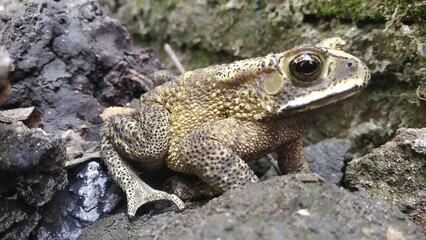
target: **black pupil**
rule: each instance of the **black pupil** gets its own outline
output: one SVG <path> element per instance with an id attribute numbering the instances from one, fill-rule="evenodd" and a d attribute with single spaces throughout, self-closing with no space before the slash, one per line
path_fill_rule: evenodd
<path id="1" fill-rule="evenodd" d="M 305 59 L 295 63 L 295 70 L 300 73 L 303 74 L 308 75 L 316 71 L 318 68 L 319 67 L 317 62 L 311 59 Z"/>

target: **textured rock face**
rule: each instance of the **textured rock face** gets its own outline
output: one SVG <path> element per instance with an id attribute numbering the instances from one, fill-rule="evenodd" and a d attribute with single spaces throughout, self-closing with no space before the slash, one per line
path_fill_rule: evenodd
<path id="1" fill-rule="evenodd" d="M 120 191 L 107 175 L 106 170 L 96 161 L 68 171 L 68 179 L 65 168 L 67 160 L 89 153 L 95 153 L 98 139 L 98 131 L 101 121 L 99 114 L 106 106 L 126 103 L 158 84 L 149 78 L 150 74 L 160 68 L 161 64 L 154 58 L 152 50 L 134 48 L 130 40 L 130 36 L 125 27 L 116 20 L 108 16 L 108 11 L 96 1 L 84 0 L 72 1 L 53 1 L 35 0 L 22 2 L 21 1 L 0 1 L 0 41 L 7 49 L 14 61 L 15 69 L 8 77 L 12 87 L 11 95 L 0 110 L 34 106 L 43 116 L 41 128 L 50 135 L 37 130 L 29 130 L 24 127 L 0 124 L 0 239 L 46 238 L 57 239 L 75 239 L 83 228 L 101 216 L 111 211 L 121 198 Z M 65 154 L 65 141 L 68 150 L 79 149 Z"/>
<path id="2" fill-rule="evenodd" d="M 65 187 L 67 183 L 67 176 L 66 171 L 62 168 L 65 164 L 65 149 L 61 140 L 40 130 L 29 129 L 24 126 L 16 126 L 4 124 L 0 124 L 0 163 L 0 235 L 6 239 L 23 239 L 29 237 L 41 217 L 38 209 L 50 201 L 55 193 Z"/>
<path id="3" fill-rule="evenodd" d="M 57 193 L 53 199 L 46 206 L 42 212 L 42 218 L 33 234 L 38 239 L 73 239 L 77 238 L 83 229 L 99 218 L 112 211 L 112 210 L 122 198 L 122 193 L 118 186 L 112 182 L 112 180 L 108 175 L 106 169 L 96 162 L 92 161 L 87 164 L 77 168 L 69 172 L 69 176 L 70 182 L 67 188 Z"/>
<path id="4" fill-rule="evenodd" d="M 330 139 L 326 139 L 316 144 L 308 146 L 304 149 L 305 156 L 311 168 L 312 172 L 316 173 L 323 177 L 330 182 L 334 183 L 339 185 L 342 180 L 344 172 L 343 170 L 345 165 L 345 155 L 351 147 L 350 141 L 346 139 L 341 139 L 334 138 Z"/>
<path id="5" fill-rule="evenodd" d="M 101 122 L 99 114 L 104 110 L 104 106 L 112 104 L 124 104 L 139 96 L 143 92 L 157 84 L 145 76 L 160 68 L 160 63 L 154 58 L 151 50 L 134 48 L 126 28 L 116 20 L 109 17 L 106 9 L 100 6 L 98 2 L 84 0 L 74 1 L 72 5 L 67 1 L 35 1 L 29 1 L 10 19 L 1 34 L 0 41 L 5 45 L 14 61 L 15 69 L 10 75 L 9 79 L 12 84 L 12 93 L 10 97 L 2 108 L 7 109 L 17 107 L 35 106 L 43 115 L 43 129 L 47 132 L 57 132 L 71 129 L 75 131 L 84 131 L 84 139 L 89 140 L 97 139 L 98 128 Z"/>
<path id="6" fill-rule="evenodd" d="M 23 126 L 19 126 L 15 127 L 10 125 L 0 124 L 0 135 L 4 136 L 0 141 L 0 165 L 1 177 L 14 176 L 13 182 L 16 186 L 18 196 L 24 200 L 26 204 L 36 207 L 42 206 L 51 199 L 54 193 L 65 186 L 67 182 L 66 177 L 66 171 L 62 168 L 65 164 L 65 150 L 61 141 L 52 135 L 49 135 L 40 130 L 31 130 Z M 2 183 L 10 181 L 10 178 L 5 178 Z"/>
<path id="7" fill-rule="evenodd" d="M 300 43 L 314 43 L 330 36 L 341 36 L 350 43 L 351 52 L 368 61 L 374 74 L 390 72 L 395 75 L 392 80 L 408 80 L 408 75 L 415 79 L 419 79 L 426 74 L 423 70 L 414 72 L 415 66 L 421 66 L 426 57 L 422 53 L 424 49 L 425 30 L 422 25 L 426 18 L 425 12 L 426 2 L 419 0 L 415 1 L 398 3 L 393 1 L 352 1 L 348 3 L 337 0 L 304 0 L 295 2 L 281 1 L 253 1 L 198 1 L 192 5 L 185 1 L 168 1 L 142 0 L 143 4 L 137 4 L 133 1 L 122 4 L 116 0 L 102 0 L 117 11 L 118 16 L 126 21 L 134 31 L 136 36 L 142 36 L 144 41 L 161 42 L 167 41 L 182 50 L 194 53 L 203 61 L 194 61 L 194 57 L 185 59 L 194 62 L 191 64 L 208 64 L 212 52 L 225 53 L 244 58 L 264 54 L 270 51 L 282 51 Z M 143 21 L 143 25 L 133 20 L 136 15 Z M 409 65 L 404 64 L 403 59 L 411 61 Z M 401 67 L 407 75 L 399 74 Z M 165 10 L 169 11 L 167 15 L 161 14 Z"/>
<path id="8" fill-rule="evenodd" d="M 144 239 L 242 239 L 369 239 L 413 239 L 422 237 L 422 232 L 395 207 L 376 198 L 366 195 L 355 195 L 330 183 L 326 182 L 316 174 L 306 175 L 301 174 L 274 178 L 265 182 L 251 185 L 238 189 L 231 190 L 198 209 L 189 209 L 181 213 L 168 212 L 164 214 L 153 216 L 142 216 L 134 222 L 129 222 L 124 215 L 115 215 L 98 222 L 83 233 L 79 239 L 92 239 L 96 237 L 104 239 L 125 239 L 129 238 Z"/>
<path id="9" fill-rule="evenodd" d="M 426 128 L 416 129 L 403 129 L 398 130 L 397 135 L 393 140 L 378 148 L 373 150 L 371 153 L 348 163 L 345 179 L 345 185 L 353 189 L 360 190 L 366 190 L 383 199 L 398 206 L 406 214 L 426 230 L 426 132 Z"/>

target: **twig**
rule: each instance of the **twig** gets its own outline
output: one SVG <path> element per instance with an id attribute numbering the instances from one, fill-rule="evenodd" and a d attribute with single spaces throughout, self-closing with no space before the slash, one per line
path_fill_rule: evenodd
<path id="1" fill-rule="evenodd" d="M 180 72 L 182 75 L 185 71 L 185 70 L 183 66 L 173 50 L 170 45 L 166 43 L 165 45 L 164 43 L 164 49 Z"/>

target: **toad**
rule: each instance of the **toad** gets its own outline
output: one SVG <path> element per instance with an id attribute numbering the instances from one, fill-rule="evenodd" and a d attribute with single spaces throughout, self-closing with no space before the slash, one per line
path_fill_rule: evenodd
<path id="1" fill-rule="evenodd" d="M 287 51 L 269 54 L 261 57 L 237 61 L 230 64 L 216 65 L 187 72 L 142 95 L 140 107 L 134 115 L 114 115 L 108 118 L 101 129 L 101 156 L 106 164 L 111 175 L 126 193 L 128 204 L 128 216 L 133 217 L 139 207 L 145 203 L 160 200 L 168 200 L 176 204 L 180 209 L 184 209 L 184 203 L 178 196 L 151 188 L 138 177 L 129 161 L 146 170 L 155 170 L 164 165 L 175 171 L 198 176 L 205 183 L 218 194 L 245 184 L 259 182 L 258 178 L 245 162 L 271 152 L 276 151 L 279 168 L 283 173 L 310 172 L 309 167 L 303 155 L 302 137 L 306 122 L 314 116 L 316 109 L 336 102 L 356 94 L 369 83 L 370 75 L 367 66 L 359 59 L 344 51 L 345 42 L 339 38 L 329 38 L 315 45 L 302 45 Z"/>

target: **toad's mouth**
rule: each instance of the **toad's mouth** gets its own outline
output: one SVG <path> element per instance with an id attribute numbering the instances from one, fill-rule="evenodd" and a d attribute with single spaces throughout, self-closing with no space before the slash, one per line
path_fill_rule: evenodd
<path id="1" fill-rule="evenodd" d="M 346 91 L 338 93 L 331 94 L 325 97 L 323 97 L 319 99 L 315 99 L 309 102 L 302 103 L 298 104 L 296 103 L 292 104 L 288 104 L 280 109 L 280 113 L 283 114 L 289 114 L 307 111 L 310 110 L 326 106 L 347 98 L 360 93 L 361 92 L 363 88 L 358 86 L 354 86 Z"/>

